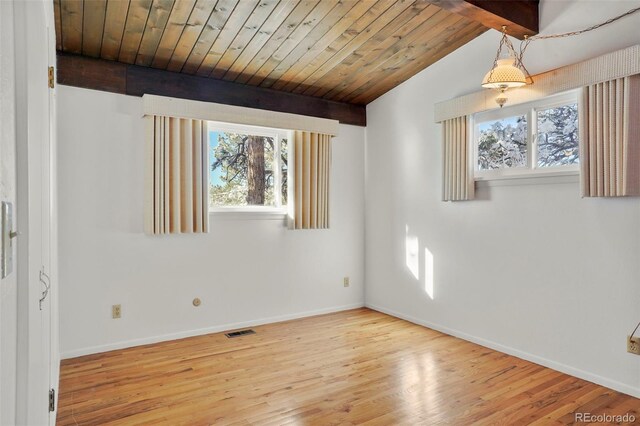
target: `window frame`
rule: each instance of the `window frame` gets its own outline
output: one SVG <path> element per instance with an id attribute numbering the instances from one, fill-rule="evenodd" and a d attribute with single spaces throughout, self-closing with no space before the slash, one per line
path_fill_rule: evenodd
<path id="1" fill-rule="evenodd" d="M 292 192 L 289 184 L 287 188 L 287 205 L 282 205 L 281 182 L 282 184 L 281 158 L 282 140 L 287 139 L 287 158 L 291 159 L 292 149 L 292 131 L 290 130 L 240 124 L 236 124 L 213 121 L 207 121 L 207 152 L 210 148 L 209 134 L 213 131 L 235 133 L 274 138 L 277 142 L 274 148 L 274 157 L 277 167 L 274 167 L 274 190 L 275 206 L 212 206 L 209 189 L 207 198 L 209 214 L 219 215 L 232 218 L 257 219 L 281 219 L 288 214 L 288 205 L 291 201 Z M 287 181 L 291 183 L 292 170 L 289 163 L 287 170 Z M 210 170 L 208 170 L 207 181 L 210 189 L 211 182 L 209 180 Z M 210 169 L 209 154 L 207 154 L 207 162 Z"/>
<path id="2" fill-rule="evenodd" d="M 570 91 L 529 102 L 492 110 L 477 113 L 470 116 L 469 121 L 469 146 L 473 151 L 469 157 L 472 162 L 472 167 L 475 181 L 553 176 L 575 175 L 579 173 L 580 164 L 575 164 L 546 167 L 538 167 L 537 115 L 538 111 L 549 109 L 575 103 L 578 107 L 578 115 L 580 110 L 579 90 Z M 485 170 L 479 170 L 478 158 L 479 124 L 489 121 L 512 117 L 524 114 L 527 120 L 527 161 L 525 167 Z"/>

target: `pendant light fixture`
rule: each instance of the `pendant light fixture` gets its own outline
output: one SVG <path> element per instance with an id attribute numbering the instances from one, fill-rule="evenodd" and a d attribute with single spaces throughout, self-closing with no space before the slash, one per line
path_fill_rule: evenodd
<path id="1" fill-rule="evenodd" d="M 505 94 L 508 89 L 523 86 L 532 81 L 526 70 L 522 65 L 518 56 L 511 42 L 507 36 L 507 26 L 502 26 L 502 36 L 496 56 L 491 70 L 485 76 L 482 82 L 482 87 L 486 88 L 497 89 L 500 93 L 496 99 L 499 106 L 502 108 L 508 99 Z"/>
<path id="2" fill-rule="evenodd" d="M 506 91 L 511 88 L 515 88 L 523 86 L 527 84 L 533 84 L 533 80 L 523 63 L 522 59 L 527 48 L 531 41 L 543 39 L 561 38 L 579 35 L 599 28 L 617 21 L 630 15 L 640 12 L 640 7 L 636 7 L 622 14 L 603 22 L 581 30 L 557 34 L 545 35 L 536 35 L 529 37 L 525 36 L 520 45 L 519 53 L 516 52 L 511 42 L 507 36 L 507 27 L 502 25 L 502 37 L 491 69 L 485 76 L 482 82 L 482 87 L 486 88 L 495 89 L 500 92 L 495 102 L 502 108 L 507 101 Z"/>

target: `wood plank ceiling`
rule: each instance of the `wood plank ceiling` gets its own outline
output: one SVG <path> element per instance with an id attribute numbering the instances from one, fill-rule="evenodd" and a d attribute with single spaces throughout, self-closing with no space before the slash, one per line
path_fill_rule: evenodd
<path id="1" fill-rule="evenodd" d="M 245 84 L 361 105 L 368 103 L 487 30 L 481 24 L 443 9 L 424 0 L 86 0 L 54 0 L 57 41 L 57 49 L 64 52 Z"/>

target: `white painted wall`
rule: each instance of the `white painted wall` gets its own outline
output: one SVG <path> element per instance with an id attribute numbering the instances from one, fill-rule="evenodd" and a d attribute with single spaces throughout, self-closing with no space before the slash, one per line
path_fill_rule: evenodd
<path id="1" fill-rule="evenodd" d="M 16 135 L 15 122 L 16 118 L 15 103 L 15 72 L 14 67 L 15 61 L 13 23 L 13 2 L 0 2 L 0 201 L 8 201 L 14 203 L 14 214 L 16 206 Z M 16 402 L 17 330 L 17 295 L 16 250 L 14 244 L 14 272 L 5 279 L 0 280 L 0 424 L 6 425 L 15 424 Z"/>
<path id="2" fill-rule="evenodd" d="M 58 153 L 61 344 L 62 357 L 67 357 L 145 342 L 231 328 L 240 323 L 253 323 L 359 306 L 363 305 L 364 242 L 364 128 L 342 125 L 333 146 L 332 205 L 332 226 L 331 230 L 289 231 L 279 220 L 236 220 L 211 218 L 209 235 L 146 236 L 143 232 L 144 129 L 141 98 L 60 86 L 58 92 Z M 122 319 L 111 320 L 111 304 L 122 303 Z M 343 288 L 343 276 L 351 276 L 351 287 Z M 202 305 L 196 308 L 191 305 L 194 297 L 202 298 Z"/>
<path id="3" fill-rule="evenodd" d="M 366 187 L 366 304 L 477 342 L 640 396 L 640 358 L 626 353 L 625 338 L 640 319 L 640 199 L 580 199 L 577 180 L 570 183 L 481 187 L 474 202 L 441 203 L 441 130 L 433 121 L 434 103 L 479 90 L 482 77 L 490 67 L 501 35 L 491 30 L 367 106 Z M 640 43 L 640 14 L 606 28 L 578 37 L 532 43 L 524 60 L 533 74 Z M 541 34 L 581 29 L 639 5 L 639 1 L 541 1 Z M 419 279 L 407 268 L 406 241 L 418 241 Z M 425 290 L 425 278 L 430 275 L 425 258 L 426 249 L 433 255 L 433 301 Z"/>

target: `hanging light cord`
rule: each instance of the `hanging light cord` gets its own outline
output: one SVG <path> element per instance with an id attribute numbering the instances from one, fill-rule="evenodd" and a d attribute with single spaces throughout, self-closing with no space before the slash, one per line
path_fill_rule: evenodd
<path id="1" fill-rule="evenodd" d="M 638 324 L 632 332 L 630 336 L 629 335 L 629 339 L 633 338 L 634 335 L 640 326 L 640 323 L 638 323 Z"/>
<path id="2" fill-rule="evenodd" d="M 536 35 L 529 37 L 527 37 L 525 41 L 527 40 L 531 41 L 532 40 L 546 39 L 555 38 L 560 38 L 578 35 L 594 30 L 612 23 L 617 21 L 625 17 L 640 11 L 640 7 L 638 7 L 627 11 L 627 12 L 603 22 L 589 27 L 581 30 L 574 31 L 563 33 L 547 35 Z"/>
<path id="3" fill-rule="evenodd" d="M 640 7 L 637 7 L 601 23 L 589 27 L 581 30 L 555 34 L 543 35 L 525 36 L 524 40 L 520 42 L 520 51 L 518 55 L 516 55 L 516 63 L 525 71 L 527 79 L 533 82 L 533 80 L 528 71 L 524 65 L 523 60 L 524 54 L 531 41 L 546 39 L 562 38 L 579 35 L 602 27 L 610 24 L 640 11 Z M 503 27 L 503 36 L 505 31 Z"/>

